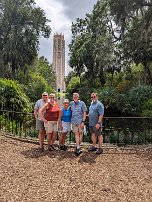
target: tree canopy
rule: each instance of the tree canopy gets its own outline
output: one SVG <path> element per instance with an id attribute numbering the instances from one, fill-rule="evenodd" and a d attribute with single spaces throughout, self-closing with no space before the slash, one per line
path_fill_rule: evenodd
<path id="1" fill-rule="evenodd" d="M 121 1 L 119 0 L 98 0 L 91 14 L 86 14 L 85 19 L 77 19 L 75 23 L 72 24 L 72 40 L 70 46 L 70 66 L 74 69 L 78 76 L 80 76 L 82 72 L 85 72 L 87 78 L 93 87 L 96 85 L 95 79 L 98 79 L 102 87 L 105 83 L 106 73 L 109 72 L 112 74 L 116 71 L 120 72 L 120 70 L 126 71 L 131 63 L 142 64 L 144 68 L 144 75 L 143 84 L 152 84 L 152 74 L 150 65 L 152 61 L 152 2 L 147 0 L 128 0 Z"/>
<path id="2" fill-rule="evenodd" d="M 79 88 L 76 83 L 73 83 L 73 87 L 89 105 L 90 101 L 87 97 L 90 90 L 97 91 L 106 108 L 112 110 L 121 111 L 125 115 L 129 114 L 132 115 L 150 115 L 150 111 L 144 110 L 146 105 L 150 110 L 151 106 L 151 97 L 152 71 L 152 0 L 98 0 L 93 9 L 92 13 L 86 15 L 84 19 L 78 18 L 73 22 L 71 27 L 72 35 L 71 45 L 69 45 L 70 51 L 70 57 L 69 64 L 73 69 L 75 75 L 79 76 L 80 82 Z M 71 91 L 68 87 L 68 96 Z M 147 95 L 147 88 L 149 91 L 149 95 Z M 136 98 L 140 95 L 140 99 Z M 146 93 L 142 93 L 145 91 L 146 89 Z M 70 79 L 71 75 L 68 78 Z"/>
<path id="3" fill-rule="evenodd" d="M 5 73 L 10 72 L 7 76 L 14 78 L 18 70 L 23 69 L 26 71 L 26 67 L 32 63 L 37 56 L 37 52 L 39 43 L 39 38 L 42 34 L 46 38 L 50 37 L 51 29 L 48 25 L 49 20 L 45 17 L 45 13 L 41 8 L 36 6 L 34 0 L 1 0 L 0 5 L 0 48 L 1 60 L 3 64 L 1 68 L 5 69 L 3 76 L 6 76 Z"/>

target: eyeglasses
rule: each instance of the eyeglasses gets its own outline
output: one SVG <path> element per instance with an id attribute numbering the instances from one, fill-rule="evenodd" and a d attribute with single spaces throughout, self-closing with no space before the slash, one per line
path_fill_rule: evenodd
<path id="1" fill-rule="evenodd" d="M 49 97 L 53 99 L 56 97 Z"/>
<path id="2" fill-rule="evenodd" d="M 42 96 L 46 96 L 48 95 L 44 95 Z"/>

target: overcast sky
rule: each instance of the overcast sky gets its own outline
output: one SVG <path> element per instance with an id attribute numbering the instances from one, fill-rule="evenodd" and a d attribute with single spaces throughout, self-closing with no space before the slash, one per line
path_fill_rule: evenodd
<path id="1" fill-rule="evenodd" d="M 71 28 L 72 22 L 75 22 L 76 18 L 84 18 L 86 14 L 87 13 L 91 13 L 92 10 L 94 5 L 97 1 L 98 0 L 35 0 L 36 4 L 44 10 L 47 18 L 52 21 L 48 24 L 50 25 L 52 30 L 50 38 L 48 39 L 41 38 L 40 41 L 40 45 L 39 56 L 43 56 L 48 59 L 49 62 L 52 63 L 53 37 L 55 33 L 61 34 L 60 33 L 64 34 L 66 51 L 66 67 L 69 58 L 68 55 L 68 45 L 71 41 Z M 69 70 L 67 67 L 66 71 L 66 75 L 68 74 Z"/>

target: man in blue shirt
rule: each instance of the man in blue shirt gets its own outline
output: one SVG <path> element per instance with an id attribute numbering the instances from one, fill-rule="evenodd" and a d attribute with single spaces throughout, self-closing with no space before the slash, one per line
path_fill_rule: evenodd
<path id="1" fill-rule="evenodd" d="M 91 135 L 92 133 L 92 138 L 93 146 L 92 146 L 87 150 L 90 151 L 96 151 L 96 154 L 100 154 L 104 151 L 103 150 L 101 147 L 103 142 L 103 138 L 101 132 L 101 126 L 104 113 L 104 107 L 103 105 L 98 99 L 97 93 L 91 93 L 91 100 L 92 100 L 91 104 L 89 108 L 89 128 Z M 99 144 L 99 148 L 97 149 L 96 145 L 97 137 L 98 137 Z"/>
<path id="2" fill-rule="evenodd" d="M 84 125 L 86 118 L 86 112 L 87 110 L 86 105 L 83 101 L 79 100 L 79 94 L 77 93 L 73 93 L 73 100 L 70 104 L 71 109 L 72 113 L 71 121 L 72 125 L 72 129 L 75 135 L 76 145 L 76 154 L 79 155 L 82 151 L 80 149 L 80 145 L 82 141 L 82 135 L 84 127 Z"/>

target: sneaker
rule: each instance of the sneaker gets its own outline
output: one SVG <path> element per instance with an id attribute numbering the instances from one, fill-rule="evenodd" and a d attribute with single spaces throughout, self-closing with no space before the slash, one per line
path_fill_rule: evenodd
<path id="1" fill-rule="evenodd" d="M 90 152 L 97 151 L 97 148 L 93 146 L 92 146 L 87 150 Z"/>
<path id="2" fill-rule="evenodd" d="M 60 150 L 64 150 L 64 145 L 60 145 L 59 148 Z"/>
<path id="3" fill-rule="evenodd" d="M 56 150 L 56 149 L 52 144 L 52 151 Z"/>
<path id="4" fill-rule="evenodd" d="M 40 146 L 42 147 L 39 147 L 39 151 L 42 152 L 44 151 L 44 146 Z"/>
<path id="5" fill-rule="evenodd" d="M 99 148 L 96 153 L 97 154 L 99 155 L 103 153 L 103 149 L 101 148 Z"/>
<path id="6" fill-rule="evenodd" d="M 66 151 L 67 150 L 67 146 L 63 145 L 63 150 Z"/>
<path id="7" fill-rule="evenodd" d="M 76 152 L 75 150 L 76 155 L 79 155 L 83 152 L 81 150 L 76 148 Z"/>
<path id="8" fill-rule="evenodd" d="M 49 151 L 53 151 L 54 150 L 52 145 L 49 145 L 48 148 Z"/>

